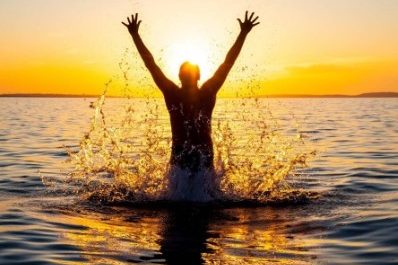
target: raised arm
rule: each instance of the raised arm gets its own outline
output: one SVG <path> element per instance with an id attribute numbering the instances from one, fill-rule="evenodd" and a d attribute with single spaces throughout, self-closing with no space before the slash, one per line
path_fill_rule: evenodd
<path id="1" fill-rule="evenodd" d="M 157 86 L 163 92 L 173 89 L 177 86 L 170 80 L 166 77 L 159 67 L 155 62 L 153 56 L 143 42 L 138 32 L 140 25 L 142 21 L 138 19 L 138 13 L 131 16 L 131 20 L 128 16 L 126 21 L 129 23 L 122 22 L 123 25 L 126 26 L 130 33 L 136 46 L 139 53 Z"/>
<path id="2" fill-rule="evenodd" d="M 241 30 L 239 34 L 237 39 L 232 47 L 227 54 L 225 60 L 217 70 L 213 76 L 202 85 L 202 90 L 206 90 L 212 93 L 216 94 L 225 81 L 227 76 L 234 64 L 242 48 L 245 41 L 246 37 L 253 27 L 259 24 L 261 22 L 255 22 L 258 20 L 258 16 L 254 18 L 254 11 L 249 18 L 247 10 L 245 14 L 245 19 L 243 22 L 238 18 Z"/>

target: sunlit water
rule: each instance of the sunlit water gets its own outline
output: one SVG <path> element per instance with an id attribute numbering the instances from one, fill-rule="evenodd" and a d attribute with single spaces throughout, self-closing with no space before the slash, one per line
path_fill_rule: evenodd
<path id="1" fill-rule="evenodd" d="M 67 162 L 68 150 L 73 153 L 79 150 L 84 134 L 89 131 L 94 109 L 88 107 L 93 100 L 72 99 L 2 98 L 0 102 L 0 264 L 122 264 L 126 263 L 163 264 L 398 264 L 398 127 L 397 123 L 398 99 L 262 99 L 255 103 L 250 100 L 219 100 L 216 107 L 214 128 L 221 122 L 221 130 L 214 129 L 214 137 L 221 137 L 222 148 L 234 146 L 238 152 L 223 157 L 234 158 L 240 169 L 224 176 L 239 176 L 258 188 L 246 187 L 236 178 L 224 179 L 221 197 L 229 200 L 260 199 L 262 205 L 244 204 L 177 204 L 153 203 L 146 205 L 131 204 L 137 196 L 128 196 L 108 184 L 123 174 L 101 176 L 100 186 L 84 186 L 86 194 L 82 194 L 82 183 L 73 181 L 61 182 L 66 173 L 80 173 Z M 126 101 L 117 99 L 107 99 L 105 106 L 108 118 L 114 117 L 112 129 L 116 128 L 126 105 L 133 105 L 135 117 L 142 117 L 129 132 L 129 161 L 152 161 L 161 165 L 167 160 L 168 129 L 166 114 L 159 99 L 159 115 L 150 114 L 145 100 Z M 267 161 L 281 161 L 295 165 L 293 157 L 316 149 L 317 154 L 306 168 L 297 168 L 285 176 L 274 183 L 263 185 L 254 178 L 255 174 L 271 171 L 255 165 L 264 160 L 265 154 L 279 154 Z M 136 191 L 140 201 L 148 201 L 165 188 L 158 186 L 165 172 L 158 172 L 161 167 L 143 167 L 140 172 L 151 172 L 151 178 L 129 184 L 132 189 L 144 187 L 142 182 L 157 179 L 143 192 Z M 266 146 L 280 146 L 279 150 L 261 148 L 258 158 L 252 150 L 262 144 L 251 141 L 256 133 L 263 130 L 262 123 L 267 126 L 267 133 L 277 129 L 287 137 L 271 137 Z M 125 173 L 128 168 L 107 165 L 106 173 Z M 144 156 L 150 140 L 155 140 L 154 152 L 161 152 L 154 156 Z M 247 161 L 237 159 L 246 153 L 250 161 L 255 161 L 252 172 L 248 171 Z M 271 190 L 290 191 L 288 196 L 260 191 Z M 55 182 L 53 186 L 42 182 L 42 176 L 51 177 Z M 91 160 L 90 170 L 104 161 Z M 101 203 L 106 196 L 119 204 Z M 225 129 L 226 124 L 231 128 L 234 137 L 228 138 L 229 129 Z M 267 195 L 277 197 L 267 202 Z M 302 136 L 306 144 L 299 144 Z M 122 161 L 111 157 L 110 161 Z M 164 144 L 159 150 L 157 143 Z M 93 187 L 102 189 L 96 192 Z"/>

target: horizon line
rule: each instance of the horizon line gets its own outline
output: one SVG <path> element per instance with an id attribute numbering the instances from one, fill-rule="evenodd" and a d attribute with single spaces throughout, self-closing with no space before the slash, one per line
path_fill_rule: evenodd
<path id="1" fill-rule="evenodd" d="M 371 98 L 379 98 L 398 97 L 398 92 L 367 92 L 369 93 L 364 93 L 352 95 L 342 94 L 279 94 L 275 94 L 252 96 L 243 96 L 239 97 L 229 96 L 224 96 L 220 98 L 362 98 L 366 97 Z M 96 94 L 73 94 L 51 93 L 5 93 L 0 95 L 0 97 L 25 97 L 48 98 L 99 98 L 102 94 L 94 95 Z M 144 96 L 124 96 L 108 95 L 107 98 L 149 98 Z M 161 96 L 155 96 L 152 98 L 161 98 Z"/>

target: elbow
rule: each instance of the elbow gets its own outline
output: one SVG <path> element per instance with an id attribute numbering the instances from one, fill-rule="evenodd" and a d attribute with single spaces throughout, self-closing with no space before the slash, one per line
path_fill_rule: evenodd
<path id="1" fill-rule="evenodd" d="M 144 58 L 144 60 L 145 66 L 149 68 L 153 66 L 154 64 L 155 66 L 155 62 L 154 59 L 152 55 L 146 55 Z"/>

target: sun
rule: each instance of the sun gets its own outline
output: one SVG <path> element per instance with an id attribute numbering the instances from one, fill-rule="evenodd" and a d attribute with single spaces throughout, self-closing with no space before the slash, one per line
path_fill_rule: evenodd
<path id="1" fill-rule="evenodd" d="M 212 62 L 211 52 L 210 45 L 207 43 L 191 40 L 186 40 L 188 41 L 177 42 L 169 47 L 166 52 L 165 56 L 166 58 L 165 63 L 168 71 L 173 79 L 178 78 L 179 68 L 183 62 L 188 61 L 199 66 L 201 73 L 201 77 L 200 82 L 203 82 L 209 78 L 214 70 L 214 66 Z"/>

